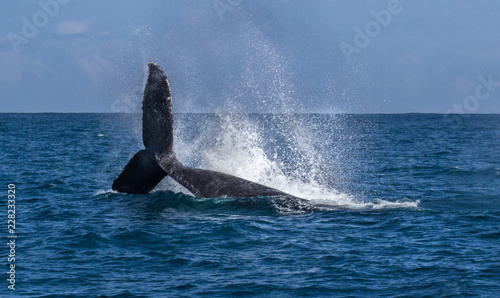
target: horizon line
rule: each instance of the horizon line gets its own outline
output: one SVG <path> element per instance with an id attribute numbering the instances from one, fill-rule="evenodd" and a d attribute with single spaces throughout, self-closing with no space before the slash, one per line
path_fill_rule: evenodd
<path id="1" fill-rule="evenodd" d="M 174 114 L 236 114 L 259 115 L 278 114 L 285 115 L 289 114 L 300 115 L 308 115 L 312 114 L 321 115 L 412 115 L 410 114 L 416 115 L 420 114 L 433 115 L 500 115 L 500 113 L 455 113 L 433 112 L 368 112 L 364 113 L 360 112 L 333 112 L 329 113 L 321 112 L 295 112 L 291 113 L 281 112 L 277 113 L 273 112 L 269 112 L 265 113 L 261 112 L 252 112 L 248 113 L 242 112 L 174 112 Z M 133 115 L 142 114 L 142 112 L 133 113 L 119 112 L 0 112 L 0 114 L 105 114 L 128 115 Z"/>

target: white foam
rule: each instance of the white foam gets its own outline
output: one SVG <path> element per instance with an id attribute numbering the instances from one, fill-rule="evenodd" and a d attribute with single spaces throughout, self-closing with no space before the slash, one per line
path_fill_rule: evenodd
<path id="1" fill-rule="evenodd" d="M 105 194 L 118 194 L 120 193 L 112 189 L 108 189 L 106 190 L 98 190 L 94 192 L 93 196 L 99 196 Z"/>
<path id="2" fill-rule="evenodd" d="M 287 127 L 287 131 L 294 131 L 293 137 L 287 141 L 294 143 L 294 153 L 299 157 L 291 159 L 298 162 L 291 167 L 287 164 L 288 172 L 285 174 L 283 163 L 279 156 L 270 156 L 263 150 L 266 141 L 259 135 L 259 126 L 244 115 L 221 115 L 220 127 L 216 128 L 217 133 L 207 132 L 211 136 L 216 135 L 217 140 L 214 146 L 196 152 L 202 154 L 200 167 L 223 172 L 281 190 L 292 195 L 309 200 L 315 204 L 352 209 L 369 209 L 410 208 L 418 207 L 419 201 L 414 202 L 407 200 L 392 202 L 380 199 L 369 202 L 365 202 L 348 193 L 344 193 L 328 187 L 318 181 L 323 176 L 318 167 L 313 165 L 322 161 L 320 152 L 316 152 L 313 145 L 315 136 L 310 132 L 296 133 L 306 129 L 301 123 L 297 123 L 293 128 Z M 200 141 L 196 141 L 194 146 L 199 150 Z"/>

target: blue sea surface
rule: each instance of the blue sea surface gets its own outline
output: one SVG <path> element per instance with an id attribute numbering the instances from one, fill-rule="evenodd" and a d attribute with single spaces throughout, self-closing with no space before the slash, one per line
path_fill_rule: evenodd
<path id="1" fill-rule="evenodd" d="M 7 288 L 9 246 L 0 249 L 3 276 L 0 291 L 2 296 L 53 297 L 172 297 L 184 296 L 339 297 L 467 296 L 500 297 L 500 115 L 453 115 L 419 114 L 378 115 L 258 114 L 245 115 L 175 114 L 175 149 L 180 160 L 187 165 L 220 170 L 262 183 L 310 200 L 311 205 L 280 197 L 232 198 L 225 197 L 209 199 L 195 197 L 170 179 L 166 179 L 149 195 L 127 195 L 111 191 L 111 184 L 136 151 L 142 148 L 140 114 L 0 114 L 0 178 L 3 196 L 0 215 L 4 218 L 3 239 L 7 242 L 7 188 L 12 182 L 16 189 L 16 292 Z"/>

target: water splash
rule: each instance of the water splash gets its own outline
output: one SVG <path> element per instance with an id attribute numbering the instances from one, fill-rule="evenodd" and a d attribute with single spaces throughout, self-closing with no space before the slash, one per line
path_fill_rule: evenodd
<path id="1" fill-rule="evenodd" d="M 176 150 L 181 161 L 188 165 L 223 172 L 281 190 L 292 195 L 306 199 L 317 206 L 326 206 L 334 208 L 380 210 L 378 209 L 411 208 L 418 207 L 419 202 L 404 200 L 394 202 L 378 199 L 368 202 L 347 192 L 338 190 L 330 183 L 329 178 L 334 175 L 345 175 L 349 168 L 339 172 L 332 172 L 341 165 L 342 161 L 337 162 L 336 158 L 346 158 L 340 153 L 338 157 L 328 158 L 327 154 L 333 154 L 342 148 L 323 147 L 325 134 L 330 133 L 329 138 L 334 138 L 337 132 L 313 127 L 316 121 L 311 115 L 291 115 L 219 114 L 217 115 L 192 115 L 193 119 L 198 119 L 198 125 L 203 129 L 195 129 L 193 121 L 182 119 L 176 134 Z M 193 133 L 186 137 L 186 131 Z M 187 191 L 177 188 L 173 191 Z"/>
<path id="2" fill-rule="evenodd" d="M 299 114 L 306 110 L 302 99 L 297 96 L 291 55 L 286 53 L 255 26 L 250 19 L 245 19 L 236 29 L 241 31 L 242 35 L 236 35 L 232 43 L 242 45 L 236 48 L 243 53 L 240 67 L 231 70 L 231 75 L 235 78 L 222 87 L 221 97 L 214 101 L 220 104 L 213 107 L 218 114 L 199 114 L 187 117 L 176 118 L 174 135 L 177 157 L 186 165 L 224 172 L 275 188 L 299 197 L 305 198 L 318 205 L 339 206 L 353 208 L 375 209 L 396 206 L 405 207 L 407 203 L 380 201 L 368 202 L 350 193 L 347 186 L 337 187 L 346 180 L 352 170 L 349 166 L 357 161 L 344 151 L 344 141 L 351 136 L 344 129 L 341 121 L 329 118 L 324 121 L 305 119 L 311 115 Z M 190 101 L 196 98 L 198 103 L 203 98 L 211 98 L 201 80 L 197 79 L 201 62 L 190 59 L 180 59 L 185 67 L 184 74 L 191 87 L 180 102 L 191 111 L 199 111 Z M 175 192 L 190 193 L 185 189 L 167 178 L 159 189 L 169 189 Z M 138 35 L 149 37 L 149 33 L 139 29 Z M 247 113 L 270 113 L 256 116 Z M 308 97 L 308 101 L 317 100 Z M 177 54 L 179 59 L 183 54 Z"/>

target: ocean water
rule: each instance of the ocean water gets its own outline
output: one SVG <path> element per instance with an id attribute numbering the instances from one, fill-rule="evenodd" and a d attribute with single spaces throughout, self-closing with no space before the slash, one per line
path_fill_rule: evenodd
<path id="1" fill-rule="evenodd" d="M 135 152 L 142 148 L 140 114 L 0 114 L 0 178 L 3 196 L 0 215 L 4 218 L 3 238 L 7 243 L 7 190 L 9 184 L 16 184 L 16 291 L 8 289 L 8 245 L 0 249 L 3 276 L 0 291 L 2 296 L 53 297 L 123 297 L 260 296 L 264 297 L 333 296 L 340 297 L 463 296 L 500 297 L 500 115 L 446 115 L 424 114 L 385 115 L 175 114 L 175 147 L 178 157 L 184 164 L 223 171 L 271 186 L 309 200 L 307 205 L 285 198 L 197 198 L 168 178 L 148 195 L 126 195 L 110 191 L 111 184 Z"/>

